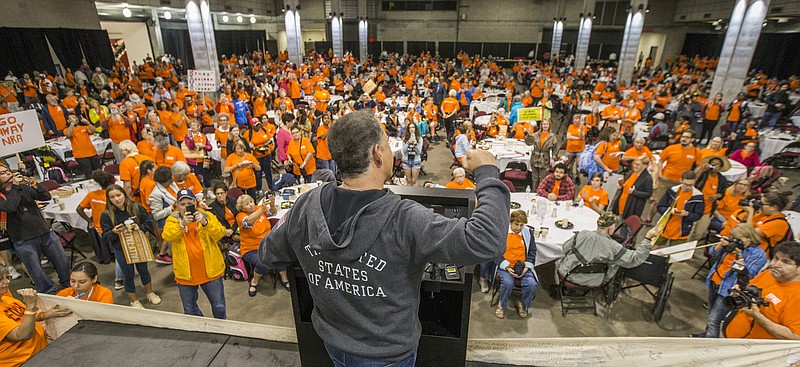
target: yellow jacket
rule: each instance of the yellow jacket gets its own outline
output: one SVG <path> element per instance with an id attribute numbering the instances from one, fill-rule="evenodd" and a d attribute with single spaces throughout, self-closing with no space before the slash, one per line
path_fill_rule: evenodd
<path id="1" fill-rule="evenodd" d="M 213 279 L 223 274 L 225 268 L 224 260 L 217 243 L 224 235 L 226 230 L 213 214 L 198 208 L 198 211 L 206 216 L 208 220 L 208 224 L 204 226 L 198 224 L 199 235 L 201 243 L 207 276 Z M 175 278 L 181 280 L 191 281 L 191 273 L 188 255 L 183 236 L 184 230 L 181 226 L 176 211 L 167 218 L 162 233 L 163 239 L 172 243 L 173 266 Z"/>

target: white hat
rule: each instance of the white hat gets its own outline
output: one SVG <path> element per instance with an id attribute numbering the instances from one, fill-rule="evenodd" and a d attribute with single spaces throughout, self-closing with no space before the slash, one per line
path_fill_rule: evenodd
<path id="1" fill-rule="evenodd" d="M 659 112 L 652 117 L 656 120 L 663 120 L 665 119 L 665 115 L 663 113 Z"/>

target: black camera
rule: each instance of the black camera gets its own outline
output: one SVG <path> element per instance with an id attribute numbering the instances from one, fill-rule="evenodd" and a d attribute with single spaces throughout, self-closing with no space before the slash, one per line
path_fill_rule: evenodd
<path id="1" fill-rule="evenodd" d="M 746 266 L 740 263 L 734 262 L 731 267 L 731 270 L 737 274 L 737 284 L 739 287 L 739 291 L 732 291 L 730 295 L 724 298 L 725 305 L 731 309 L 737 309 L 748 308 L 754 304 L 758 306 L 768 306 L 769 304 L 762 296 L 762 289 L 754 285 L 749 284 L 750 275 Z"/>
<path id="2" fill-rule="evenodd" d="M 755 211 L 760 209 L 762 204 L 760 200 L 752 200 L 752 205 L 750 200 L 742 199 L 744 200 L 740 200 L 739 205 L 743 207 L 752 206 Z"/>
<path id="3" fill-rule="evenodd" d="M 735 238 L 728 238 L 728 244 L 727 244 L 723 246 L 723 250 L 727 252 L 734 252 L 735 249 L 739 249 L 741 251 L 745 250 L 744 249 L 744 243 L 741 239 Z"/>
<path id="4" fill-rule="evenodd" d="M 186 212 L 190 214 L 194 214 L 197 210 L 195 205 L 193 204 L 189 204 L 191 205 L 187 205 L 186 210 Z"/>

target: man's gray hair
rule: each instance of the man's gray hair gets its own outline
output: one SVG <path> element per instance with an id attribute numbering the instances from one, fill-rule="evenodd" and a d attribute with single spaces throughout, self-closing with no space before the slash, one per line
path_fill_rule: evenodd
<path id="1" fill-rule="evenodd" d="M 181 161 L 177 161 L 171 166 L 171 170 L 174 176 L 183 175 L 183 174 L 187 174 L 190 172 L 190 168 L 188 164 L 185 162 Z"/>
<path id="2" fill-rule="evenodd" d="M 354 178 L 366 172 L 371 164 L 373 147 L 380 144 L 385 137 L 380 124 L 369 109 L 350 113 L 337 120 L 332 126 L 329 133 L 329 148 L 332 158 L 336 163 L 343 179 Z"/>

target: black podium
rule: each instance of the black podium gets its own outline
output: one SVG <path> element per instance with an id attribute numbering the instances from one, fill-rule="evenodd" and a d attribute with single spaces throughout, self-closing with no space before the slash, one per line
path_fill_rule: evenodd
<path id="1" fill-rule="evenodd" d="M 471 299 L 471 288 L 473 279 L 472 266 L 458 266 L 459 280 L 445 280 L 445 264 L 431 264 L 436 271 L 434 277 L 430 272 L 426 272 L 421 282 L 419 316 L 422 327 L 422 333 L 419 344 L 417 360 L 417 366 L 465 366 Z M 314 308 L 305 272 L 297 265 L 288 269 L 291 288 L 292 302 L 298 341 L 298 348 L 303 366 L 333 366 L 322 341 L 315 331 L 311 321 L 311 314 Z M 452 218 L 469 217 L 475 206 L 474 191 L 411 187 L 387 186 L 395 193 L 406 199 L 414 200 L 438 213 Z"/>

